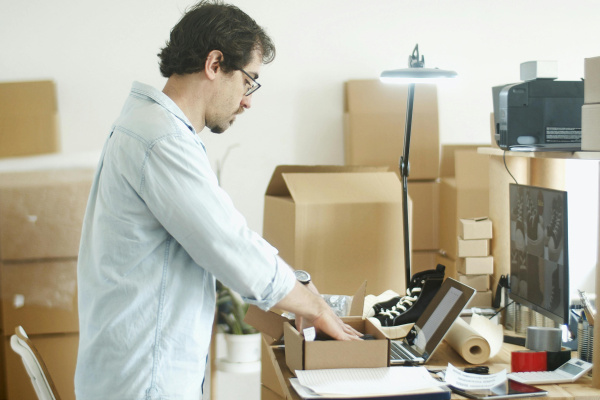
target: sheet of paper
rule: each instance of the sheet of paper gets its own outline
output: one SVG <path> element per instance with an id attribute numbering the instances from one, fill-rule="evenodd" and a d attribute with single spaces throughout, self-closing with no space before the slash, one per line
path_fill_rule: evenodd
<path id="1" fill-rule="evenodd" d="M 383 394 L 393 394 L 442 386 L 444 383 L 434 379 L 424 367 L 386 367 L 382 368 L 361 368 L 339 369 L 305 370 L 296 370 L 296 375 L 301 385 L 309 388 L 313 391 L 320 394 L 336 394 L 357 395 L 370 394 L 374 395 Z"/>
<path id="2" fill-rule="evenodd" d="M 506 370 L 493 374 L 485 375 L 469 373 L 460 370 L 449 363 L 445 375 L 445 379 L 446 383 L 460 389 L 489 389 L 503 383 L 507 380 L 506 374 Z"/>

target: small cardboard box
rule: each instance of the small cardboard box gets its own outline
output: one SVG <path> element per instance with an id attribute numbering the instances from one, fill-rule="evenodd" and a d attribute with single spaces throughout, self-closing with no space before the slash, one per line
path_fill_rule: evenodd
<path id="1" fill-rule="evenodd" d="M 459 273 L 458 276 L 458 281 L 467 285 L 473 288 L 477 291 L 488 291 L 490 288 L 490 275 L 486 274 L 482 275 L 466 275 Z"/>
<path id="2" fill-rule="evenodd" d="M 354 295 L 349 316 L 341 319 L 360 332 L 373 335 L 376 340 L 354 341 L 347 341 L 325 340 L 305 341 L 303 335 L 296 330 L 294 322 L 272 311 L 265 312 L 255 306 L 250 306 L 245 317 L 245 322 L 253 326 L 266 336 L 273 339 L 272 345 L 285 344 L 286 363 L 292 372 L 299 369 L 354 368 L 372 368 L 389 366 L 389 340 L 379 329 L 368 320 L 362 320 L 366 282 L 364 282 Z"/>
<path id="3" fill-rule="evenodd" d="M 373 368 L 389 366 L 389 339 L 368 319 L 362 319 L 362 317 L 342 317 L 344 322 L 360 332 L 373 335 L 376 340 L 352 341 L 319 340 L 311 341 L 305 341 L 303 335 L 290 323 L 284 323 L 284 332 L 286 351 L 286 363 L 292 372 L 296 370 L 328 369 L 339 368 Z"/>
<path id="4" fill-rule="evenodd" d="M 582 151 L 600 151 L 600 104 L 584 104 L 582 107 Z"/>
<path id="5" fill-rule="evenodd" d="M 29 335 L 63 333 L 74 333 L 79 331 L 78 320 L 77 295 L 77 263 L 76 259 L 66 260 L 62 259 L 53 261 L 41 261 L 26 263 L 0 263 L 3 326 L 6 334 L 11 335 L 16 326 L 22 325 Z"/>
<path id="6" fill-rule="evenodd" d="M 378 294 L 390 289 L 399 292 L 405 292 L 404 257 L 402 215 L 402 187 L 397 175 L 382 168 L 326 166 L 278 166 L 274 172 L 266 192 L 265 203 L 263 235 L 266 240 L 278 249 L 282 258 L 294 268 L 308 271 L 322 294 L 350 293 L 368 279 L 370 290 Z"/>
<path id="7" fill-rule="evenodd" d="M 10 172 L 0 173 L 0 260 L 9 261 L 75 257 L 78 255 L 82 224 L 94 174 L 94 169 L 59 169 L 22 172 Z"/>
<path id="8" fill-rule="evenodd" d="M 458 257 L 484 257 L 490 254 L 489 240 L 487 239 L 464 240 L 457 236 Z"/>
<path id="9" fill-rule="evenodd" d="M 471 308 L 475 307 L 480 308 L 488 308 L 492 307 L 492 290 L 486 291 L 477 291 L 473 297 L 469 302 L 465 308 Z"/>
<path id="10" fill-rule="evenodd" d="M 392 167 L 394 171 L 398 171 L 398 166 L 403 147 L 406 112 L 407 85 L 387 85 L 376 80 L 349 80 L 345 85 L 344 133 L 345 165 L 380 165 Z M 415 84 L 411 136 L 409 180 L 437 179 L 439 171 L 439 158 L 440 150 L 437 93 L 436 85 Z"/>
<path id="11" fill-rule="evenodd" d="M 462 274 L 469 275 L 493 274 L 493 256 L 486 256 L 484 257 L 462 257 L 458 259 L 457 266 L 458 272 Z"/>
<path id="12" fill-rule="evenodd" d="M 58 110 L 55 85 L 53 81 L 33 81 L 29 82 L 14 82 L 0 83 L 0 157 L 15 157 L 40 154 L 55 153 L 60 151 L 58 121 Z"/>
<path id="13" fill-rule="evenodd" d="M 591 58 L 586 58 L 584 62 L 584 103 L 589 104 L 596 103 L 600 103 L 600 57 L 595 57 Z"/>
<path id="14" fill-rule="evenodd" d="M 492 221 L 487 217 L 482 217 L 480 218 L 464 219 L 460 219 L 459 230 L 459 236 L 463 239 L 467 240 L 476 239 L 492 239 Z"/>

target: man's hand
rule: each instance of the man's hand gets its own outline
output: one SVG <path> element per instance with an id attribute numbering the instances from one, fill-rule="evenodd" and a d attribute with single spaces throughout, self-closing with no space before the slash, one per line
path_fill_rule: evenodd
<path id="1" fill-rule="evenodd" d="M 306 285 L 297 282 L 293 290 L 281 301 L 277 305 L 276 307 L 292 312 L 296 315 L 296 326 L 300 333 L 306 328 L 314 326 L 317 332 L 324 334 L 336 340 L 360 340 L 362 334 L 341 320 L 333 311 L 321 296 L 312 282 Z"/>

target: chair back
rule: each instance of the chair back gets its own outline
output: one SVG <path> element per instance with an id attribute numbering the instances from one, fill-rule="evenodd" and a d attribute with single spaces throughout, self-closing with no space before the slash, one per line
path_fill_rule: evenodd
<path id="1" fill-rule="evenodd" d="M 22 327 L 19 326 L 15 328 L 15 334 L 11 336 L 10 343 L 12 348 L 21 358 L 33 385 L 35 392 L 40 400 L 60 400 L 59 396 L 45 364 L 36 348 L 30 340 Z"/>

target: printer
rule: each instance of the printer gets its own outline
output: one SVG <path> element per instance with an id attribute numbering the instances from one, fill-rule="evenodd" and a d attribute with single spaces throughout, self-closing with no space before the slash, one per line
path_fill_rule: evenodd
<path id="1" fill-rule="evenodd" d="M 516 151 L 581 151 L 581 132 L 582 106 L 584 102 L 584 86 L 583 81 L 561 81 L 545 78 L 538 78 L 529 81 L 498 86 L 492 88 L 494 113 L 495 139 L 501 149 Z"/>

